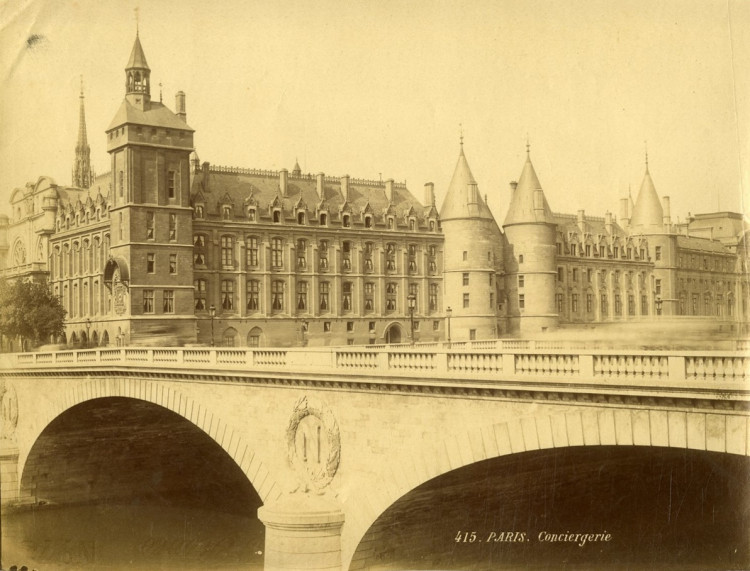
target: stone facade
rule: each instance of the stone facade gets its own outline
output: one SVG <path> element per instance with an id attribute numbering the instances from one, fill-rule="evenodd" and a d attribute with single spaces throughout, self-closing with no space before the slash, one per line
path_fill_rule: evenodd
<path id="1" fill-rule="evenodd" d="M 177 92 L 174 111 L 150 98 L 151 72 L 138 36 L 125 71 L 125 98 L 105 133 L 112 171 L 97 177 L 91 171 L 82 93 L 72 187 L 63 187 L 46 177 L 11 193 L 12 216 L 0 218 L 0 271 L 3 277 L 47 279 L 67 309 L 66 344 L 209 344 L 241 346 L 341 345 L 483 339 L 507 335 L 534 335 L 561 327 L 664 320 L 702 322 L 706 331 L 745 332 L 748 320 L 748 295 L 746 229 L 742 215 L 726 212 L 697 215 L 678 225 L 671 220 L 668 196 L 660 199 L 647 166 L 637 200 L 621 199 L 619 223 L 613 215 L 562 214 L 552 211 L 528 153 L 518 181 L 510 184 L 510 205 L 502 226 L 496 221 L 472 174 L 463 147 L 439 212 L 433 183 L 426 183 L 422 203 L 401 182 L 302 173 L 300 167 L 271 171 L 217 166 L 198 160 L 187 118 L 185 93 Z"/>

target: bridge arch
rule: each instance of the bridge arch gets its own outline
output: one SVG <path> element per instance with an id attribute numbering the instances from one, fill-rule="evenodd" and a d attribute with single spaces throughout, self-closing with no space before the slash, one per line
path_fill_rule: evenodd
<path id="1" fill-rule="evenodd" d="M 280 484 L 269 470 L 266 463 L 236 429 L 222 420 L 220 416 L 197 400 L 189 397 L 171 387 L 166 387 L 155 382 L 139 379 L 108 379 L 87 381 L 66 391 L 63 398 L 40 419 L 38 431 L 27 448 L 19 451 L 18 469 L 19 479 L 23 475 L 29 455 L 36 441 L 45 429 L 58 417 L 77 405 L 93 400 L 112 397 L 120 397 L 148 402 L 168 410 L 186 420 L 207 434 L 240 468 L 258 494 L 264 504 L 277 499 L 282 493 Z"/>
<path id="2" fill-rule="evenodd" d="M 408 450 L 387 464 L 374 479 L 380 485 L 368 487 L 366 501 L 359 501 L 356 509 L 347 511 L 347 525 L 344 530 L 342 561 L 347 569 L 354 556 L 367 555 L 358 551 L 359 545 L 369 529 L 388 508 L 409 492 L 432 479 L 471 464 L 507 455 L 557 448 L 603 446 L 656 447 L 724 453 L 750 457 L 750 421 L 747 416 L 717 413 L 632 409 L 592 409 L 583 411 L 523 417 L 470 429 L 426 445 L 419 450 Z"/>

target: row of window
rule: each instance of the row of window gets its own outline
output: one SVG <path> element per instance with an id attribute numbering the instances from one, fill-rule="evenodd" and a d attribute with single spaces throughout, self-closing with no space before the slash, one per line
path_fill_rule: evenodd
<path id="1" fill-rule="evenodd" d="M 57 244 L 53 249 L 53 253 L 50 257 L 50 265 L 51 279 L 55 279 L 63 276 L 76 275 L 100 270 L 103 263 L 109 255 L 109 239 L 106 235 L 103 241 L 97 236 L 90 240 L 85 238 L 82 243 L 74 242 L 72 246 L 66 244 L 61 247 Z"/>
<path id="2" fill-rule="evenodd" d="M 606 270 L 596 271 L 590 268 L 567 268 L 569 271 L 566 272 L 566 267 L 560 265 L 557 269 L 557 281 L 563 283 L 566 281 L 566 274 L 570 275 L 570 282 L 577 283 L 580 281 L 587 284 L 591 284 L 596 273 L 601 286 L 606 285 L 608 274 Z M 643 289 L 645 282 L 647 276 L 643 273 L 638 273 L 626 271 L 622 274 L 625 287 L 630 288 L 633 284 L 633 275 L 636 276 L 638 287 Z M 612 278 L 614 287 L 619 287 L 621 280 L 621 270 L 614 270 L 609 274 Z M 523 277 L 519 275 L 519 287 L 522 287 Z"/>
<path id="3" fill-rule="evenodd" d="M 259 218 L 258 208 L 254 205 L 249 205 L 245 211 L 246 218 L 250 222 L 256 222 Z M 220 207 L 222 219 L 229 220 L 233 218 L 234 207 L 230 204 L 221 204 Z M 305 210 L 298 210 L 296 214 L 296 221 L 297 225 L 304 226 L 310 221 Z M 281 208 L 274 208 L 271 212 L 272 223 L 281 224 L 283 220 L 283 214 Z M 329 220 L 329 214 L 326 212 L 320 212 L 317 217 L 318 226 L 327 227 Z M 194 215 L 196 219 L 203 219 L 205 216 L 205 206 L 197 203 L 194 207 Z M 345 228 L 352 228 L 352 216 L 346 212 L 341 215 L 341 225 Z M 364 227 L 370 229 L 374 227 L 374 217 L 370 214 L 366 214 L 363 218 Z M 414 231 L 418 230 L 416 217 L 408 217 L 408 224 L 409 231 Z M 386 217 L 386 227 L 390 230 L 394 230 L 396 226 L 396 222 L 393 216 Z M 437 227 L 436 220 L 430 219 L 428 223 L 429 231 L 434 232 Z"/>
<path id="4" fill-rule="evenodd" d="M 646 260 L 646 252 L 645 248 L 622 247 L 617 245 L 611 246 L 591 244 L 583 244 L 571 243 L 569 246 L 569 256 L 575 256 L 596 257 L 603 258 L 609 256 L 616 259 L 623 258 L 629 260 L 633 259 Z M 561 256 L 564 255 L 563 243 L 557 241 L 557 254 Z M 661 247 L 656 246 L 656 260 L 660 260 L 661 251 Z"/>
<path id="5" fill-rule="evenodd" d="M 162 313 L 169 314 L 173 314 L 175 310 L 174 305 L 174 290 L 161 290 Z M 143 312 L 147 314 L 151 314 L 155 313 L 155 291 L 152 289 L 145 289 L 143 292 Z"/>
<path id="6" fill-rule="evenodd" d="M 684 268 L 732 272 L 735 268 L 735 262 L 733 258 L 713 257 L 697 255 L 686 255 L 679 255 L 678 266 Z"/>
<path id="7" fill-rule="evenodd" d="M 220 238 L 220 255 L 222 268 L 229 269 L 235 267 L 235 237 L 223 234 Z M 252 268 L 259 267 L 262 241 L 257 236 L 247 236 L 245 240 L 246 252 L 246 266 Z M 282 269 L 284 265 L 284 238 L 275 237 L 270 239 L 270 264 L 273 269 Z M 202 234 L 195 234 L 193 240 L 195 266 L 208 266 L 208 252 L 206 236 Z M 398 262 L 398 246 L 394 242 L 385 245 L 385 270 L 389 272 L 397 272 Z M 301 270 L 308 269 L 308 240 L 300 238 L 296 242 L 296 267 Z M 318 245 L 318 269 L 325 271 L 329 269 L 330 240 L 319 240 Z M 373 253 L 376 246 L 371 242 L 366 242 L 362 252 L 364 272 L 374 272 Z M 410 243 L 407 247 L 407 268 L 410 273 L 416 273 L 418 269 L 418 246 Z M 350 241 L 342 241 L 341 264 L 343 270 L 352 270 L 351 255 L 354 244 Z M 436 259 L 437 249 L 435 245 L 429 245 L 427 249 L 428 257 L 428 268 L 430 273 L 437 274 L 437 263 Z"/>
<path id="8" fill-rule="evenodd" d="M 151 274 L 156 273 L 156 253 L 146 253 L 146 273 Z M 177 254 L 168 254 L 168 273 L 172 275 L 176 275 L 178 270 L 177 265 Z"/>
<path id="9" fill-rule="evenodd" d="M 177 178 L 177 172 L 174 170 L 168 170 L 166 179 L 167 191 L 167 198 L 172 199 L 176 198 Z M 124 190 L 125 184 L 124 171 L 120 170 L 118 173 L 117 183 L 118 193 L 120 197 L 124 197 Z M 183 134 L 181 131 L 180 133 L 181 137 Z M 170 134 L 168 130 L 166 134 Z M 110 139 L 112 135 L 110 132 Z"/>
<path id="10" fill-rule="evenodd" d="M 236 280 L 225 279 L 220 282 L 220 307 L 226 311 L 236 311 Z M 282 280 L 273 280 L 271 283 L 270 312 L 285 312 L 286 283 Z M 261 311 L 261 282 L 257 280 L 248 280 L 246 284 L 246 311 L 251 312 Z M 310 310 L 309 287 L 307 281 L 299 281 L 296 285 L 296 291 L 293 301 L 295 311 L 306 312 Z M 195 311 L 207 311 L 208 288 L 206 279 L 196 279 L 194 283 Z M 385 286 L 384 308 L 386 312 L 396 311 L 398 307 L 398 283 L 388 282 Z M 331 310 L 330 282 L 319 282 L 318 287 L 317 309 L 323 313 Z M 365 282 L 361 293 L 365 312 L 375 311 L 376 284 L 372 282 Z M 354 287 L 352 282 L 342 282 L 340 305 L 341 312 L 353 311 L 353 291 Z M 438 307 L 439 288 L 437 284 L 429 284 L 428 297 L 428 311 L 436 311 Z M 419 284 L 408 284 L 408 294 L 418 300 L 419 292 Z"/>

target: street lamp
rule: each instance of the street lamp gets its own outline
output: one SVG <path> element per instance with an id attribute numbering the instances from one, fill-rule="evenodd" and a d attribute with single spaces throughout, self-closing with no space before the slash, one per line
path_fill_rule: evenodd
<path id="1" fill-rule="evenodd" d="M 216 313 L 216 309 L 215 305 L 211 304 L 209 307 L 209 313 L 211 320 L 211 344 L 212 348 L 215 344 L 214 337 L 214 320 Z"/>
<path id="2" fill-rule="evenodd" d="M 657 316 L 660 316 L 662 313 L 662 305 L 663 301 L 660 296 L 657 296 L 655 300 L 656 312 Z"/>
<path id="3" fill-rule="evenodd" d="M 416 295 L 410 294 L 407 298 L 408 302 L 410 317 L 411 341 L 411 345 L 414 345 L 414 312 L 416 305 Z"/>
<path id="4" fill-rule="evenodd" d="M 92 323 L 91 321 L 88 317 L 85 322 L 85 324 L 87 331 L 86 343 L 86 347 L 87 349 L 90 345 L 90 330 Z"/>
<path id="5" fill-rule="evenodd" d="M 451 335 L 450 320 L 451 320 L 452 310 L 450 306 L 448 306 L 445 311 L 447 320 L 447 341 L 450 348 L 451 339 Z"/>

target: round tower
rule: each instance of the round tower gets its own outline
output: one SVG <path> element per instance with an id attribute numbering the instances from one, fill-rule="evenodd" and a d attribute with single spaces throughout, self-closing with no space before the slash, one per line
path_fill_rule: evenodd
<path id="1" fill-rule="evenodd" d="M 457 164 L 440 212 L 441 225 L 445 238 L 444 265 L 444 311 L 451 308 L 450 329 L 450 340 L 459 340 L 495 338 L 499 335 L 497 311 L 498 302 L 497 277 L 502 258 L 501 232 L 489 209 L 480 195 L 477 184 L 472 174 L 465 156 L 462 142 Z"/>
<path id="2" fill-rule="evenodd" d="M 507 241 L 505 263 L 505 289 L 507 293 L 509 330 L 524 336 L 556 328 L 559 321 L 555 301 L 556 259 L 556 227 L 553 216 L 530 158 L 529 146 L 527 144 L 527 158 L 517 185 L 511 185 L 511 201 L 503 227 Z"/>

